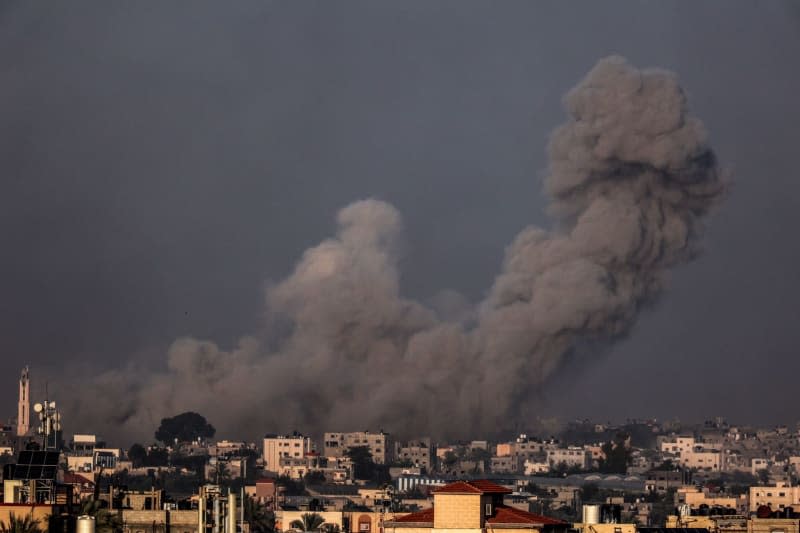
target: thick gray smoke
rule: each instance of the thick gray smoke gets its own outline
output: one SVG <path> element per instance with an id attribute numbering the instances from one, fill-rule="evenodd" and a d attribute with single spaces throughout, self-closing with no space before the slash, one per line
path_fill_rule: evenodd
<path id="1" fill-rule="evenodd" d="M 357 201 L 338 212 L 335 236 L 306 251 L 289 277 L 268 290 L 265 333 L 242 338 L 235 348 L 223 351 L 216 343 L 188 338 L 176 341 L 168 351 L 167 371 L 132 380 L 130 370 L 109 373 L 100 379 L 100 398 L 114 398 L 106 406 L 86 397 L 73 413 L 89 423 L 105 422 L 108 433 L 149 434 L 160 418 L 190 409 L 205 414 L 219 429 L 253 436 L 269 430 L 385 429 L 402 434 L 462 435 L 501 429 L 500 421 L 513 420 L 576 344 L 610 341 L 631 329 L 641 308 L 663 290 L 668 270 L 696 254 L 701 220 L 725 189 L 702 123 L 687 113 L 686 99 L 673 74 L 659 70 L 638 70 L 618 56 L 601 60 L 564 99 L 568 120 L 551 135 L 546 190 L 552 201 L 553 230 L 525 227 L 507 248 L 502 269 L 483 302 L 470 312 L 442 313 L 400 296 L 396 249 L 402 230 L 401 215 L 389 204 L 374 200 Z"/>

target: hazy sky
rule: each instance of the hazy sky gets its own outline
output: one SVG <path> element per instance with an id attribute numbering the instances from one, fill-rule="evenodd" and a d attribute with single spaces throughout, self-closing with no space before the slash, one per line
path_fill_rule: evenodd
<path id="1" fill-rule="evenodd" d="M 137 4 L 6 2 L 0 5 L 0 335 L 0 417 L 14 416 L 18 368 L 30 363 L 33 373 L 91 373 L 133 362 L 140 368 L 162 367 L 165 348 L 178 337 L 192 335 L 229 346 L 241 335 L 260 328 L 265 284 L 285 277 L 305 249 L 333 233 L 335 211 L 354 200 L 373 197 L 393 203 L 405 217 L 406 243 L 402 265 L 404 294 L 425 300 L 447 287 L 478 301 L 484 296 L 514 235 L 528 223 L 548 225 L 542 182 L 548 133 L 565 118 L 560 99 L 603 55 L 621 54 L 637 67 L 658 66 L 676 71 L 687 91 L 692 112 L 705 122 L 720 160 L 736 181 L 728 199 L 708 222 L 704 257 L 674 273 L 670 288 L 657 306 L 643 314 L 631 337 L 607 353 L 566 369 L 552 390 L 543 390 L 544 416 L 587 416 L 617 419 L 633 416 L 699 418 L 720 414 L 738 421 L 797 422 L 793 395 L 798 372 L 800 269 L 800 181 L 796 163 L 800 133 L 800 8 L 798 2 L 419 2 Z"/>

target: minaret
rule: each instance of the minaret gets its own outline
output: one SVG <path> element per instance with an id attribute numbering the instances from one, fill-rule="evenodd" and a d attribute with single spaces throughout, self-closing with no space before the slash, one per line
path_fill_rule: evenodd
<path id="1" fill-rule="evenodd" d="M 22 371 L 19 383 L 19 397 L 18 406 L 17 429 L 17 436 L 24 436 L 28 434 L 30 426 L 29 412 L 30 410 L 30 391 L 29 368 L 26 366 Z"/>

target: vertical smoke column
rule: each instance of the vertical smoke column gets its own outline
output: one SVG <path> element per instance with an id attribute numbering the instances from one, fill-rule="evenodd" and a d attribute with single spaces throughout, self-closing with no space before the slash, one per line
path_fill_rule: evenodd
<path id="1" fill-rule="evenodd" d="M 555 218 L 555 230 L 549 233 L 536 228 L 524 229 L 507 249 L 504 266 L 483 309 L 479 329 L 486 389 L 494 392 L 509 388 L 513 392 L 504 396 L 503 410 L 509 411 L 528 386 L 542 384 L 558 366 L 566 352 L 579 341 L 608 341 L 628 332 L 642 306 L 662 291 L 668 269 L 693 257 L 698 252 L 697 241 L 701 233 L 701 219 L 719 199 L 725 187 L 701 122 L 687 113 L 686 98 L 674 75 L 662 70 L 636 70 L 619 56 L 602 59 L 563 100 L 570 119 L 553 133 L 549 148 L 550 168 L 545 184 L 552 201 L 549 210 Z"/>

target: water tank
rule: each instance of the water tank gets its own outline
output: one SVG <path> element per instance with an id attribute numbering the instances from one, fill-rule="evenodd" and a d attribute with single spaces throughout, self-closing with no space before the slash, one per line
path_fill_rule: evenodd
<path id="1" fill-rule="evenodd" d="M 95 517 L 87 515 L 78 516 L 76 526 L 76 533 L 95 533 L 96 524 Z"/>
<path id="2" fill-rule="evenodd" d="M 772 511 L 770 507 L 766 505 L 762 505 L 757 508 L 756 515 L 759 518 L 770 518 L 772 514 Z"/>
<path id="3" fill-rule="evenodd" d="M 585 524 L 600 524 L 600 505 L 583 505 L 583 518 L 582 522 Z"/>

